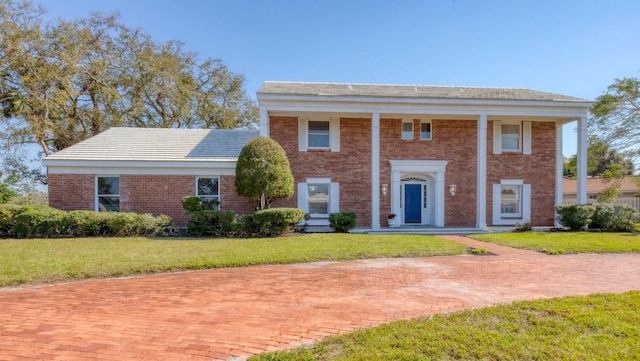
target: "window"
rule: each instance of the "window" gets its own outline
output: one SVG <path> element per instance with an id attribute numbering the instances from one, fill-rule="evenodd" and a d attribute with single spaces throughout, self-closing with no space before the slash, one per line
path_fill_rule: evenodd
<path id="1" fill-rule="evenodd" d="M 528 121 L 520 122 L 516 123 L 512 122 L 504 122 L 497 120 L 493 120 L 493 154 L 500 154 L 503 152 L 520 152 L 523 154 L 532 154 L 531 145 L 532 122 Z"/>
<path id="2" fill-rule="evenodd" d="M 326 183 L 323 184 L 307 183 L 308 195 L 308 213 L 316 215 L 328 215 L 330 212 L 330 184 Z"/>
<path id="3" fill-rule="evenodd" d="M 298 117 L 298 135 L 299 151 L 316 150 L 329 150 L 333 152 L 340 152 L 340 118 L 320 119 L 309 120 L 307 117 Z"/>
<path id="4" fill-rule="evenodd" d="M 514 225 L 518 223 L 524 223 L 530 221 L 531 213 L 531 184 L 524 184 L 523 179 L 502 179 L 499 184 L 493 184 L 493 219 L 492 223 L 495 225 Z"/>
<path id="5" fill-rule="evenodd" d="M 403 121 L 402 124 L 402 139 L 405 140 L 412 140 L 413 138 L 413 121 Z"/>
<path id="6" fill-rule="evenodd" d="M 501 124 L 501 147 L 502 151 L 520 151 L 520 124 Z"/>
<path id="7" fill-rule="evenodd" d="M 96 179 L 96 211 L 117 212 L 120 210 L 119 205 L 120 198 L 119 191 L 119 176 L 98 176 Z"/>
<path id="8" fill-rule="evenodd" d="M 521 217 L 522 213 L 522 205 L 521 201 L 522 197 L 522 185 L 501 185 L 501 204 L 500 202 L 501 212 L 502 216 L 509 217 Z"/>
<path id="9" fill-rule="evenodd" d="M 431 122 L 428 122 L 422 121 L 420 125 L 420 139 L 423 140 L 431 140 L 432 135 L 431 132 Z"/>
<path id="10" fill-rule="evenodd" d="M 330 148 L 330 121 L 308 121 L 308 148 Z"/>
<path id="11" fill-rule="evenodd" d="M 197 178 L 196 192 L 196 196 L 200 197 L 204 201 L 213 202 L 213 209 L 217 209 L 219 204 L 219 178 L 216 177 L 212 178 L 206 178 Z"/>

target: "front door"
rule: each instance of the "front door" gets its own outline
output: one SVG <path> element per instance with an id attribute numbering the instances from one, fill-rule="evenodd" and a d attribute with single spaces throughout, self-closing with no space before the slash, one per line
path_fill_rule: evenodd
<path id="1" fill-rule="evenodd" d="M 405 204 L 404 211 L 405 209 L 404 220 L 405 223 L 422 223 L 422 215 L 421 196 L 422 186 L 419 184 L 405 184 Z"/>

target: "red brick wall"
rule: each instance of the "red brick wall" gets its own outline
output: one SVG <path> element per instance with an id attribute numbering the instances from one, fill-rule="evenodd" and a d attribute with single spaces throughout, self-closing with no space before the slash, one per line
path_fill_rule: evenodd
<path id="1" fill-rule="evenodd" d="M 64 210 L 94 210 L 95 204 L 95 177 L 92 175 L 68 174 L 48 174 L 48 196 L 50 206 Z"/>
<path id="2" fill-rule="evenodd" d="M 511 153 L 493 154 L 493 141 L 492 122 L 488 122 L 487 181 L 487 223 L 492 225 L 492 184 L 499 184 L 501 179 L 524 179 L 524 184 L 531 184 L 531 219 L 534 226 L 550 226 L 554 224 L 555 213 L 554 209 L 555 201 L 555 154 L 556 150 L 555 123 L 551 122 L 532 122 L 531 139 L 532 154 L 528 155 L 520 153 Z"/>
<path id="3" fill-rule="evenodd" d="M 326 150 L 311 150 L 304 152 L 298 151 L 298 117 L 270 117 L 270 137 L 278 142 L 285 150 L 289 159 L 296 184 L 296 194 L 289 200 L 276 202 L 274 206 L 282 206 L 297 207 L 297 183 L 306 181 L 306 178 L 331 178 L 331 182 L 338 182 L 340 186 L 340 210 L 346 212 L 356 212 L 359 226 L 368 226 L 370 222 L 371 196 L 371 124 L 370 119 L 362 119 L 342 118 L 340 122 L 340 152 L 333 152 Z"/>
<path id="4" fill-rule="evenodd" d="M 476 150 L 477 126 L 475 121 L 465 120 L 432 120 L 432 140 L 419 140 L 420 134 L 420 120 L 414 120 L 414 140 L 401 140 L 401 119 L 381 119 L 381 143 L 380 155 L 381 183 L 391 183 L 391 168 L 389 160 L 447 160 L 445 179 L 445 226 L 474 226 L 476 219 L 476 169 L 477 163 Z M 381 196 L 381 224 L 385 224 L 391 209 L 391 195 Z M 452 197 L 448 192 L 448 184 L 457 184 L 458 193 Z"/>
<path id="5" fill-rule="evenodd" d="M 181 203 L 182 198 L 186 196 L 195 195 L 195 176 L 157 175 L 120 175 L 120 210 L 124 212 L 149 213 L 156 215 L 164 214 L 172 218 L 177 225 L 184 225 L 188 220 Z M 49 174 L 49 204 L 53 207 L 66 210 L 94 210 L 95 194 L 95 175 L 63 174 Z M 233 210 L 241 214 L 251 213 L 254 207 L 248 199 L 238 196 L 235 191 L 234 176 L 220 176 L 220 192 L 221 210 Z"/>

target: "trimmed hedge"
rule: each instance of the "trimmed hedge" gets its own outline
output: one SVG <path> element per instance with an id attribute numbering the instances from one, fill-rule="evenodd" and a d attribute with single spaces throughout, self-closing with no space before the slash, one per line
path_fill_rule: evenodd
<path id="1" fill-rule="evenodd" d="M 156 217 L 149 214 L 140 214 L 125 212 L 108 212 L 74 211 L 68 212 L 44 206 L 25 206 L 3 205 L 0 208 L 0 237 L 33 238 L 79 237 L 94 236 L 132 236 L 161 234 L 164 228 L 171 225 L 172 221 L 169 217 L 163 215 Z"/>
<path id="2" fill-rule="evenodd" d="M 236 212 L 230 211 L 202 210 L 191 214 L 193 219 L 188 222 L 187 229 L 189 234 L 195 236 L 204 236 L 227 237 L 237 236 L 242 230 L 242 224 L 238 219 Z"/>
<path id="3" fill-rule="evenodd" d="M 341 233 L 348 233 L 350 229 L 356 228 L 357 221 L 357 217 L 355 213 L 351 212 L 342 212 L 338 213 L 331 213 L 329 216 L 329 224 L 332 229 L 336 232 Z"/>
<path id="4" fill-rule="evenodd" d="M 272 208 L 270 209 L 260 210 L 253 214 L 246 216 L 244 222 L 246 235 L 263 237 L 270 236 L 275 236 L 294 231 L 298 225 L 305 218 L 305 211 L 298 208 Z"/>
<path id="5" fill-rule="evenodd" d="M 580 231 L 586 228 L 602 230 L 614 232 L 629 232 L 634 231 L 635 225 L 640 219 L 640 214 L 632 207 L 628 205 L 598 204 L 594 205 L 569 205 L 556 207 L 559 223 L 573 231 Z"/>

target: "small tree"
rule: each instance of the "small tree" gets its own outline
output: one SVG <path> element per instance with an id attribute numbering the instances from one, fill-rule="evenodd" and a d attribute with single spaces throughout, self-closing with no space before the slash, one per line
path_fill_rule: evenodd
<path id="1" fill-rule="evenodd" d="M 275 140 L 265 137 L 257 137 L 248 142 L 243 148 L 239 156 L 236 167 L 235 182 L 236 190 L 238 194 L 255 200 L 259 209 L 269 208 L 272 201 L 291 197 L 294 192 L 294 180 L 286 154 L 283 148 Z"/>

